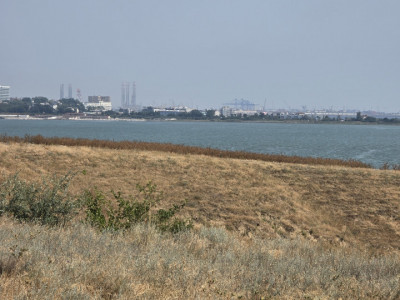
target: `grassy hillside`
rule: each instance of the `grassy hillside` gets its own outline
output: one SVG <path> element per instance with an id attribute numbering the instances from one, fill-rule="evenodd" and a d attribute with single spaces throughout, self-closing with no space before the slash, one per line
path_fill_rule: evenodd
<path id="1" fill-rule="evenodd" d="M 348 244 L 366 247 L 375 251 L 400 250 L 400 172 L 396 171 L 341 167 L 335 166 L 320 166 L 278 163 L 210 157 L 202 155 L 183 155 L 165 152 L 102 149 L 85 147 L 45 146 L 9 143 L 0 145 L 0 171 L 3 176 L 17 172 L 24 178 L 31 180 L 53 173 L 62 175 L 69 171 L 78 172 L 71 185 L 71 191 L 77 193 L 94 186 L 106 192 L 114 190 L 129 194 L 134 193 L 136 184 L 153 181 L 164 194 L 165 205 L 182 201 L 187 199 L 188 203 L 183 213 L 193 218 L 195 224 L 221 226 L 248 236 L 256 235 L 264 237 L 291 236 L 301 235 L 309 239 L 315 239 L 337 244 Z"/>
<path id="2" fill-rule="evenodd" d="M 19 225 L 4 216 L 0 228 L 1 240 L 6 241 L 0 248 L 0 269 L 13 271 L 2 271 L 1 293 L 10 298 L 34 290 L 33 298 L 42 298 L 41 290 L 61 298 L 62 291 L 68 291 L 72 297 L 125 298 L 129 295 L 158 298 L 162 295 L 172 298 L 198 297 L 202 298 L 261 297 L 291 298 L 320 296 L 338 298 L 397 298 L 400 294 L 400 187 L 400 171 L 323 165 L 279 163 L 255 160 L 144 150 L 120 150 L 80 146 L 40 145 L 7 142 L 0 144 L 0 181 L 18 171 L 20 177 L 30 181 L 52 174 L 64 175 L 69 171 L 77 172 L 70 186 L 71 193 L 77 195 L 95 186 L 106 193 L 112 190 L 134 195 L 136 183 L 143 184 L 151 180 L 164 194 L 163 206 L 187 200 L 182 216 L 192 218 L 196 230 L 175 238 L 158 234 L 139 227 L 124 235 L 100 233 L 75 223 L 66 228 L 47 229 L 39 226 Z M 10 282 L 21 281 L 15 291 Z M 143 270 L 143 276 L 136 275 Z"/>

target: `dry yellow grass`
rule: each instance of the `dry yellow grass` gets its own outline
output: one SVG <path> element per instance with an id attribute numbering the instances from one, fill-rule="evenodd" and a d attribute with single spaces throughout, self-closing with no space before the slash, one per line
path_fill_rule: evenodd
<path id="1" fill-rule="evenodd" d="M 360 247 L 375 252 L 400 251 L 400 173 L 395 171 L 340 167 L 336 166 L 317 166 L 210 157 L 202 155 L 178 154 L 163 152 L 131 150 L 116 150 L 82 147 L 52 146 L 12 143 L 0 143 L 0 172 L 3 177 L 19 171 L 20 176 L 28 180 L 38 179 L 42 176 L 56 173 L 61 175 L 71 170 L 78 173 L 71 185 L 71 192 L 78 194 L 83 190 L 95 186 L 104 191 L 119 190 L 126 194 L 133 194 L 136 183 L 145 183 L 151 179 L 164 193 L 165 205 L 182 201 L 187 198 L 188 204 L 182 213 L 186 216 L 191 217 L 196 225 L 221 226 L 245 236 L 274 237 L 279 236 L 288 237 L 300 236 L 310 240 L 316 240 L 337 245 L 345 244 Z"/>
<path id="2" fill-rule="evenodd" d="M 101 232 L 79 223 L 63 228 L 50 228 L 29 224 L 19 224 L 12 220 L 2 217 L 0 224 L 0 299 L 194 299 L 386 299 L 397 299 L 400 295 L 400 261 L 398 257 L 391 255 L 371 257 L 360 251 L 344 247 L 339 249 L 327 249 L 318 243 L 296 239 L 253 240 L 249 242 L 236 237 L 222 229 L 203 227 L 195 231 L 182 233 L 172 236 L 160 233 L 147 226 L 136 226 L 125 232 Z"/>
<path id="3" fill-rule="evenodd" d="M 0 142 L 8 143 L 9 142 L 18 142 L 50 146 L 51 145 L 78 146 L 94 147 L 99 148 L 125 150 L 158 151 L 180 154 L 189 154 L 206 155 L 212 157 L 227 158 L 246 159 L 273 162 L 290 163 L 320 165 L 329 165 L 364 168 L 371 168 L 370 165 L 354 160 L 345 160 L 326 158 L 321 158 L 294 156 L 290 156 L 274 154 L 266 154 L 238 151 L 229 151 L 210 148 L 206 148 L 165 143 L 126 141 L 94 140 L 86 139 L 78 139 L 63 137 L 44 137 L 40 135 L 32 136 L 27 135 L 23 138 L 14 136 L 12 137 L 1 135 Z M 386 164 L 382 167 L 386 169 L 398 169 L 397 165 L 391 166 Z"/>

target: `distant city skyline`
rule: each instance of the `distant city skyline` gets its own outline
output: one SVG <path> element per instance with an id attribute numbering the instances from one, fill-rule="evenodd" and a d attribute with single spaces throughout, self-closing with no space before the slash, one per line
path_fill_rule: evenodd
<path id="1" fill-rule="evenodd" d="M 0 31 L 2 42 L 0 49 L 0 86 L 10 86 L 10 97 L 42 96 L 57 100 L 60 95 L 60 84 L 64 84 L 64 95 L 76 97 L 78 88 L 82 99 L 85 103 L 90 95 L 110 96 L 114 107 L 121 107 L 121 82 L 133 78 L 137 85 L 136 104 L 145 106 L 156 105 L 184 105 L 196 108 L 220 108 L 224 103 L 243 98 L 268 108 L 323 108 L 371 110 L 400 113 L 400 17 L 400 1 L 349 0 L 327 1 L 311 0 L 303 1 L 291 0 L 273 1 L 251 0 L 192 1 L 174 0 L 169 1 L 99 0 L 75 1 L 23 0 L 19 1 L 3 0 L 1 6 Z"/>

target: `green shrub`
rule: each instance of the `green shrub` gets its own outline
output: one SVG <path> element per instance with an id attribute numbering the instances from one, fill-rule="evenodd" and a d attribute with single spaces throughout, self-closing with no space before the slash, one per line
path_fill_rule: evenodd
<path id="1" fill-rule="evenodd" d="M 105 198 L 102 192 L 97 190 L 91 191 L 86 190 L 81 198 L 81 200 L 86 208 L 86 221 L 92 225 L 99 228 L 99 229 L 103 229 L 107 227 L 107 224 L 105 216 L 102 210 L 105 206 Z"/>
<path id="2" fill-rule="evenodd" d="M 155 183 L 149 182 L 143 186 L 139 184 L 136 187 L 138 191 L 138 200 L 132 196 L 126 198 L 119 192 L 112 192 L 114 202 L 106 198 L 104 193 L 96 189 L 90 191 L 88 190 L 84 192 L 81 202 L 86 209 L 86 221 L 93 226 L 101 230 L 124 230 L 129 228 L 138 223 L 144 223 L 153 225 L 162 232 L 170 232 L 174 233 L 192 228 L 191 222 L 174 217 L 176 213 L 180 211 L 185 205 L 185 203 L 180 205 L 173 205 L 173 207 L 166 210 L 162 209 L 154 210 L 162 198 L 162 193 L 157 191 Z"/>
<path id="3" fill-rule="evenodd" d="M 68 193 L 68 189 L 70 181 L 74 176 L 70 173 L 60 177 L 55 176 L 48 178 L 43 178 L 41 183 L 29 183 L 19 178 L 18 173 L 7 178 L 0 186 L 0 216 L 5 213 L 13 216 L 21 221 L 33 222 L 37 222 L 43 225 L 63 225 L 70 220 L 76 209 L 75 203 L 70 197 Z"/>

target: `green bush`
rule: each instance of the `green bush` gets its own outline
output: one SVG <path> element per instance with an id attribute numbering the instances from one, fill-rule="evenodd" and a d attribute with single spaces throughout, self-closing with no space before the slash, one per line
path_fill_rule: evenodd
<path id="1" fill-rule="evenodd" d="M 68 193 L 68 189 L 70 181 L 74 176 L 70 173 L 60 177 L 55 176 L 48 178 L 43 178 L 41 183 L 29 183 L 19 178 L 18 173 L 7 178 L 0 186 L 0 216 L 6 213 L 11 215 L 21 221 L 33 222 L 37 222 L 43 225 L 64 225 L 67 221 L 71 219 L 76 210 L 75 202 L 71 199 Z"/>
<path id="2" fill-rule="evenodd" d="M 108 199 L 103 192 L 96 189 L 91 191 L 87 190 L 79 197 L 79 201 L 72 199 L 68 193 L 68 187 L 73 175 L 69 172 L 66 176 L 45 178 L 39 183 L 29 183 L 19 178 L 18 174 L 8 177 L 0 186 L 0 215 L 9 214 L 21 221 L 37 223 L 50 226 L 63 225 L 73 217 L 77 212 L 78 207 L 84 207 L 87 223 L 101 230 L 125 230 L 139 223 L 151 224 L 161 231 L 174 233 L 192 228 L 192 223 L 175 217 L 175 214 L 183 208 L 186 204 L 174 205 L 168 209 L 155 209 L 162 198 L 162 193 L 158 191 L 153 183 L 149 182 L 145 185 L 137 184 L 138 198 L 131 196 L 126 198 L 119 192 L 112 191 L 112 199 Z"/>
<path id="3" fill-rule="evenodd" d="M 112 192 L 114 202 L 106 198 L 103 192 L 96 189 L 90 191 L 86 189 L 81 200 L 82 204 L 86 209 L 86 221 L 93 226 L 101 230 L 124 230 L 129 228 L 138 223 L 144 223 L 153 225 L 162 232 L 170 232 L 174 233 L 192 228 L 192 222 L 173 217 L 185 206 L 185 203 L 180 205 L 173 205 L 173 207 L 166 210 L 162 209 L 154 210 L 162 198 L 162 193 L 157 191 L 155 183 L 149 182 L 145 185 L 138 184 L 136 187 L 138 191 L 138 200 L 132 196 L 126 198 L 119 192 Z"/>

